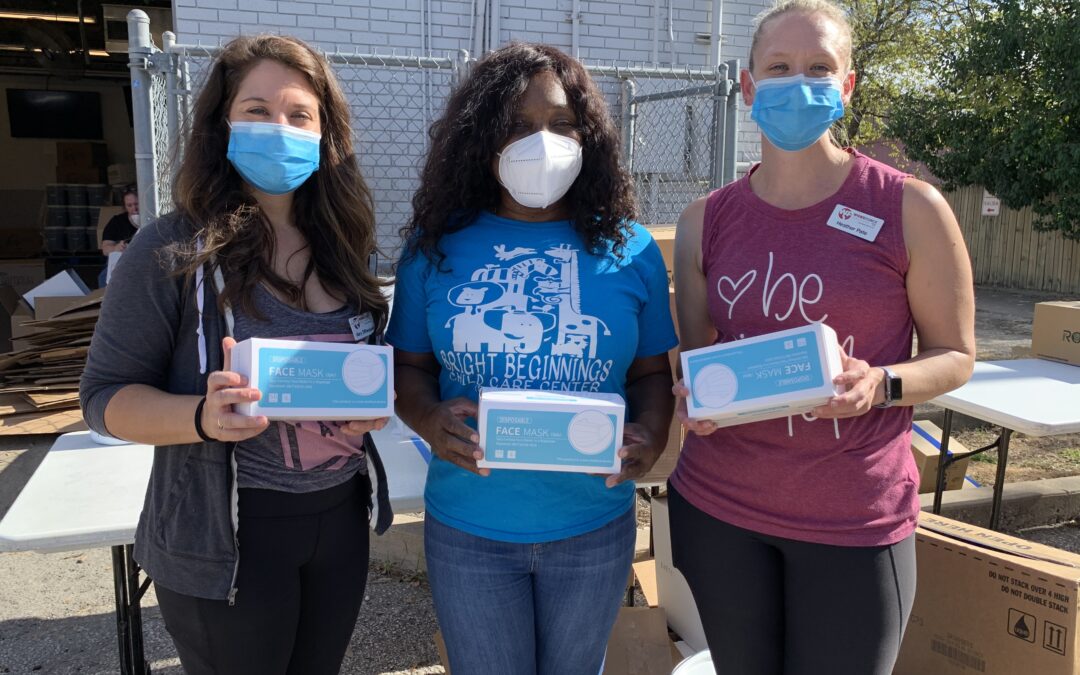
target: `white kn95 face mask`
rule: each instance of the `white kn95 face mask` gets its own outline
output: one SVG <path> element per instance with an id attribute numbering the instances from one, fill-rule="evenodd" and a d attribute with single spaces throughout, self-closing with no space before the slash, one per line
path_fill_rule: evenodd
<path id="1" fill-rule="evenodd" d="M 534 208 L 544 208 L 556 202 L 566 194 L 580 173 L 582 165 L 582 147 L 575 139 L 544 131 L 540 131 L 507 145 L 500 154 L 498 169 L 498 179 L 516 201 L 523 206 Z"/>

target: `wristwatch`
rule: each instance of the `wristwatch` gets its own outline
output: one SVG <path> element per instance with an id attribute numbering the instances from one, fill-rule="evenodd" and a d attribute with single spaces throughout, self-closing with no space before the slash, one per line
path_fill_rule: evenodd
<path id="1" fill-rule="evenodd" d="M 888 408 L 892 406 L 903 397 L 902 378 L 889 368 L 881 365 L 880 369 L 884 372 L 885 376 L 883 380 L 884 398 L 883 402 L 873 406 L 876 408 Z"/>

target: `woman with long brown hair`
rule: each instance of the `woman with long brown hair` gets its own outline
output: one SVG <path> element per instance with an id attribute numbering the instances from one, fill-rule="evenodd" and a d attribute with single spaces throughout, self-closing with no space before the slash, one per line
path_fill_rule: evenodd
<path id="1" fill-rule="evenodd" d="M 277 36 L 239 37 L 223 49 L 195 105 L 190 136 L 174 188 L 176 211 L 144 227 L 116 268 L 92 344 L 80 392 L 86 420 L 97 431 L 156 446 L 154 467 L 136 535 L 135 558 L 155 582 L 161 611 L 187 673 L 337 673 L 361 604 L 367 574 L 369 520 L 381 532 L 390 518 L 381 466 L 367 432 L 387 421 L 274 423 L 234 412 L 233 405 L 261 398 L 229 365 L 235 341 L 252 337 L 371 342 L 380 338 L 388 307 L 367 261 L 376 248 L 372 201 L 354 157 L 346 101 L 325 59 L 297 39 Z"/>

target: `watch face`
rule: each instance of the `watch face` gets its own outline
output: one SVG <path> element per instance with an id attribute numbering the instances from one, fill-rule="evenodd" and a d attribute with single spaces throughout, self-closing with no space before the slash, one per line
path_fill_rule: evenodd
<path id="1" fill-rule="evenodd" d="M 890 402 L 900 400 L 903 394 L 902 389 L 902 378 L 889 374 L 886 379 L 887 398 Z"/>

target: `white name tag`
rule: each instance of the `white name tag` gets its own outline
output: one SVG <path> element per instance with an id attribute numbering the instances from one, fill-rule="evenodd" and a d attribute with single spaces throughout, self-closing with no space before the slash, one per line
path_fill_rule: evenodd
<path id="1" fill-rule="evenodd" d="M 871 242 L 875 240 L 883 224 L 884 220 L 843 205 L 838 203 L 827 222 L 828 226 L 842 231 Z"/>
<path id="2" fill-rule="evenodd" d="M 363 314 L 351 317 L 349 321 L 350 328 L 354 339 L 358 342 L 367 338 L 374 332 L 375 328 L 374 321 L 370 312 L 365 312 Z"/>

